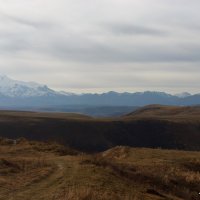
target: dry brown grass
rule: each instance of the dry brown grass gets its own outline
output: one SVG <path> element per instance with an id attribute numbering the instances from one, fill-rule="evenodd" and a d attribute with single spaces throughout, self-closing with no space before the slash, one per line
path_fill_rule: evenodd
<path id="1" fill-rule="evenodd" d="M 111 170 L 111 172 L 122 179 L 126 179 L 133 182 L 137 185 L 143 185 L 144 188 L 147 188 L 147 193 L 151 192 L 158 196 L 165 197 L 171 195 L 189 200 L 194 200 L 199 198 L 200 184 L 200 153 L 185 152 L 173 151 L 153 150 L 145 149 L 135 149 L 127 147 L 118 147 L 107 151 L 83 162 L 90 163 L 102 168 Z"/>
<path id="2" fill-rule="evenodd" d="M 165 199 L 172 200 L 194 200 L 198 199 L 198 192 L 200 189 L 200 152 L 173 151 L 156 149 L 150 149 L 123 147 L 116 147 L 100 154 L 90 155 L 82 154 L 61 156 L 58 152 L 59 145 L 50 143 L 30 142 L 22 139 L 15 144 L 11 141 L 3 141 L 0 145 L 0 200 L 95 200 L 161 200 Z"/>
<path id="3" fill-rule="evenodd" d="M 22 138 L 17 140 L 14 140 L 2 138 L 0 140 L 0 199 L 13 199 L 14 194 L 20 193 L 27 188 L 44 180 L 57 170 L 57 166 L 52 160 L 57 157 L 62 155 L 71 154 L 77 154 L 77 152 L 70 149 L 62 146 L 55 143 L 44 143 L 40 142 L 28 141 Z"/>
<path id="4" fill-rule="evenodd" d="M 51 198 L 53 199 L 51 200 L 122 200 L 120 199 L 127 200 L 134 200 L 139 199 L 136 194 L 128 195 L 127 194 L 123 195 L 119 195 L 113 192 L 109 191 L 99 191 L 94 188 L 86 187 L 78 187 L 66 188 L 60 193 Z"/>
<path id="5" fill-rule="evenodd" d="M 193 121 L 199 122 L 200 112 L 200 106 L 175 106 L 157 105 L 149 105 L 138 109 L 138 110 L 135 111 L 124 116 L 124 119 L 139 119 L 143 118 L 156 119 L 163 120 L 176 121 L 180 121 L 195 122 Z"/>
<path id="6" fill-rule="evenodd" d="M 18 191 L 19 191 L 28 186 L 40 181 L 45 178 L 52 172 L 53 168 L 52 164 L 48 162 L 45 158 L 21 158 L 17 158 L 9 159 L 5 159 L 1 158 L 0 161 L 0 199 L 7 197 L 11 194 L 13 194 Z"/>

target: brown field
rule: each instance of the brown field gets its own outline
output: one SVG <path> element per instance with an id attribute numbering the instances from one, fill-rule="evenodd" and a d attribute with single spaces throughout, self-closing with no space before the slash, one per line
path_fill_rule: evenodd
<path id="1" fill-rule="evenodd" d="M 200 152 L 193 152 L 169 150 L 124 147 L 119 146 L 97 154 L 84 154 L 62 146 L 55 143 L 50 143 L 34 142 L 23 139 L 16 140 L 0 139 L 0 200 L 96 200 L 162 200 L 166 199 L 170 200 L 194 200 L 199 199 L 198 193 L 200 190 Z"/>

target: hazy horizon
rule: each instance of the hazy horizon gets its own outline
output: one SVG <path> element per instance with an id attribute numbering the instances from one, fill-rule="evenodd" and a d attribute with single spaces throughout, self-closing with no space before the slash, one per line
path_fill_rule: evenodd
<path id="1" fill-rule="evenodd" d="M 5 74 L 13 79 L 25 81 L 33 81 L 47 85 L 52 89 L 78 93 L 99 93 L 111 91 L 126 92 L 160 91 L 172 94 L 184 92 L 195 93 L 199 93 L 200 79 L 199 80 L 200 68 L 200 27 L 199 23 L 200 15 L 199 11 L 200 3 L 198 0 L 193 0 L 189 1 L 183 0 L 145 0 L 141 1 L 121 0 L 82 0 L 68 1 L 60 0 L 56 1 L 22 0 L 19 2 L 15 0 L 0 0 L 0 73 Z"/>
<path id="2" fill-rule="evenodd" d="M 67 92 L 77 94 L 88 94 L 86 93 L 95 94 L 100 94 L 112 92 L 121 93 L 134 93 L 141 92 L 139 93 L 148 92 L 162 92 L 173 95 L 177 95 L 187 93 L 191 94 L 189 95 L 200 94 L 198 93 L 194 93 L 187 91 L 183 91 L 176 93 L 169 92 L 165 91 L 153 90 L 141 90 L 136 91 L 132 90 L 133 91 L 119 90 L 105 90 L 105 89 L 101 91 L 97 92 L 89 91 L 82 92 L 68 91 L 61 89 L 52 88 L 47 85 L 45 86 L 50 87 L 48 88 L 52 89 L 59 92 Z M 22 82 L 27 83 L 35 83 L 40 85 L 44 85 L 46 84 L 42 84 L 38 82 L 36 82 L 33 80 L 26 81 L 22 80 L 18 80 L 14 79 L 11 77 L 5 74 L 0 74 L 0 78 L 4 78 L 5 77 L 11 80 L 12 81 L 18 81 L 24 83 Z M 5 87 L 5 84 L 4 85 Z"/>

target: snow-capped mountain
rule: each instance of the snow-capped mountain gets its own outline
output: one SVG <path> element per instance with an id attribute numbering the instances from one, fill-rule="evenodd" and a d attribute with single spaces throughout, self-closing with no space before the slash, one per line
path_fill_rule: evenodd
<path id="1" fill-rule="evenodd" d="M 191 96 L 191 94 L 187 92 L 185 92 L 176 94 L 174 95 L 180 98 L 183 98 Z"/>
<path id="2" fill-rule="evenodd" d="M 33 82 L 26 82 L 22 81 L 14 80 L 4 75 L 0 75 L 0 94 L 4 96 L 11 97 L 29 97 L 42 96 L 46 96 L 59 94 L 59 93 L 49 88 L 45 85 L 40 84 Z"/>

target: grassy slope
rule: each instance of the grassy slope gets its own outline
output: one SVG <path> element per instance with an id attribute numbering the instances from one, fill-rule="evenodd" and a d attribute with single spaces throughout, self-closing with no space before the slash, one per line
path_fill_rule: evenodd
<path id="1" fill-rule="evenodd" d="M 186 199 L 188 200 L 197 199 L 197 193 L 200 188 L 199 184 L 200 180 L 199 170 L 200 162 L 200 152 L 168 151 L 170 150 L 137 149 L 126 147 L 116 147 L 105 152 L 95 155 L 88 155 L 84 154 L 74 155 L 67 155 L 72 151 L 66 150 L 63 154 L 63 148 L 58 145 L 45 144 L 29 142 L 24 142 L 13 145 L 12 143 L 0 145 L 0 200 L 60 200 L 107 200 L 111 199 L 122 200 L 141 200 Z"/>
<path id="2" fill-rule="evenodd" d="M 174 121 L 178 122 L 182 122 L 186 121 L 187 122 L 189 121 L 198 122 L 196 123 L 200 122 L 200 106 L 186 106 L 188 107 L 175 106 L 155 105 L 150 105 L 141 108 L 128 114 L 124 116 L 124 119 L 130 120 L 131 119 L 146 119 L 151 118 L 162 120 Z"/>

